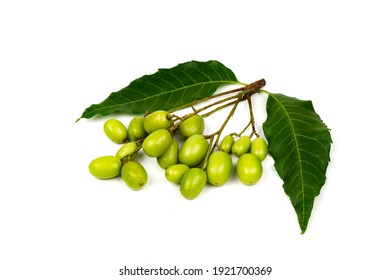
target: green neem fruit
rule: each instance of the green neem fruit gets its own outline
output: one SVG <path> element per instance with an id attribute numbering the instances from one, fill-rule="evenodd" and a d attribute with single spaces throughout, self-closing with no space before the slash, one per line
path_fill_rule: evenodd
<path id="1" fill-rule="evenodd" d="M 136 155 L 137 150 L 137 146 L 134 142 L 130 142 L 125 144 L 117 151 L 116 156 L 121 159 L 122 159 L 127 156 L 133 157 L 133 155 Z"/>
<path id="2" fill-rule="evenodd" d="M 180 183 L 180 191 L 183 196 L 188 199 L 193 199 L 197 197 L 201 192 L 206 184 L 207 178 L 206 174 L 202 169 L 198 168 L 190 168 L 184 175 Z"/>
<path id="3" fill-rule="evenodd" d="M 232 145 L 232 149 L 231 150 L 234 155 L 238 157 L 250 151 L 251 141 L 249 137 L 247 136 L 242 136 Z"/>
<path id="4" fill-rule="evenodd" d="M 216 151 L 210 155 L 209 160 L 207 166 L 206 172 L 209 183 L 215 186 L 220 186 L 226 183 L 230 177 L 233 167 L 232 159 L 230 155 L 222 151 Z"/>
<path id="5" fill-rule="evenodd" d="M 92 161 L 91 162 L 89 166 L 89 172 L 94 176 L 97 178 L 102 179 L 106 179 L 113 178 L 119 175 L 121 170 L 122 164 L 121 160 L 118 157 L 114 156 L 103 156 L 98 158 L 97 158 Z"/>
<path id="6" fill-rule="evenodd" d="M 197 134 L 191 136 L 185 140 L 179 152 L 179 161 L 182 163 L 186 164 L 191 167 L 193 167 L 197 165 L 202 162 L 206 155 L 209 147 L 209 145 L 207 141 L 204 137 L 205 136 Z"/>
<path id="7" fill-rule="evenodd" d="M 233 143 L 234 145 L 234 137 L 231 135 L 226 135 L 221 142 L 220 146 L 221 150 L 229 154 L 230 152 L 231 154 L 231 150 Z"/>
<path id="8" fill-rule="evenodd" d="M 135 161 L 129 161 L 123 165 L 121 172 L 121 176 L 123 180 L 130 188 L 134 190 L 138 190 L 140 189 L 147 183 L 148 177 L 147 173 L 144 167 L 139 163 Z"/>
<path id="9" fill-rule="evenodd" d="M 104 131 L 108 138 L 114 142 L 119 144 L 123 143 L 127 136 L 127 130 L 126 128 L 119 120 L 115 119 L 108 119 L 104 124 Z"/>
<path id="10" fill-rule="evenodd" d="M 263 170 L 262 168 L 261 161 L 254 155 L 250 153 L 247 153 L 239 157 L 236 164 L 236 169 L 237 175 L 240 181 L 247 185 L 252 185 L 259 181 L 262 175 Z"/>
<path id="11" fill-rule="evenodd" d="M 188 165 L 184 164 L 176 164 L 168 167 L 165 172 L 165 176 L 167 180 L 171 182 L 176 184 L 180 184 L 181 181 L 184 174 L 190 169 Z"/>
<path id="12" fill-rule="evenodd" d="M 178 160 L 179 147 L 178 142 L 174 139 L 173 138 L 172 143 L 166 152 L 157 158 L 158 165 L 162 168 L 165 169 L 172 165 L 177 164 Z"/>
<path id="13" fill-rule="evenodd" d="M 144 126 L 145 131 L 150 134 L 151 133 L 160 129 L 168 129 L 173 124 L 172 119 L 169 113 L 163 110 L 159 110 L 150 114 L 145 117 Z"/>
<path id="14" fill-rule="evenodd" d="M 156 131 L 155 131 L 146 137 L 143 143 L 143 149 L 145 154 L 151 157 L 158 157 L 162 155 L 168 150 L 172 143 L 172 137 L 168 130 L 164 129 L 160 129 Z"/>
<path id="15" fill-rule="evenodd" d="M 181 123 L 179 127 L 179 132 L 181 137 L 184 139 L 196 134 L 203 134 L 205 127 L 205 123 L 203 117 L 199 115 L 194 115 Z"/>
<path id="16" fill-rule="evenodd" d="M 268 152 L 267 145 L 266 141 L 262 138 L 260 137 L 255 139 L 254 139 L 251 144 L 251 146 L 250 153 L 254 154 L 260 161 L 263 161 L 266 157 Z"/>
<path id="17" fill-rule="evenodd" d="M 134 141 L 145 138 L 148 135 L 144 128 L 144 125 L 145 117 L 141 116 L 135 116 L 130 122 L 128 128 L 128 134 L 130 139 Z"/>

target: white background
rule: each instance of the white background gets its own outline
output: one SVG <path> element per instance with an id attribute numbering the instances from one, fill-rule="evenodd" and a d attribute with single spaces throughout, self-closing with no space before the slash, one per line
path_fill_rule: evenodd
<path id="1" fill-rule="evenodd" d="M 387 1 L 168 1 L 2 1 L 0 5 L 0 90 L 1 94 L 0 197 L 0 279 L 161 279 L 161 277 L 123 277 L 118 272 L 123 266 L 199 268 L 212 270 L 213 266 L 272 266 L 273 272 L 267 279 L 389 279 L 389 215 L 390 211 L 388 111 L 390 48 L 388 39 L 390 22 Z M 219 60 L 234 71 L 240 81 L 248 83 L 264 77 L 267 82 L 266 90 L 313 101 L 316 110 L 331 130 L 333 142 L 326 183 L 316 201 L 307 232 L 301 236 L 295 213 L 285 194 L 270 157 L 264 161 L 264 176 L 256 186 L 248 187 L 234 180 L 219 189 L 207 188 L 195 201 L 189 201 L 181 197 L 177 187 L 165 181 L 164 173 L 152 159 L 140 158 L 150 174 L 148 185 L 139 192 L 130 191 L 119 179 L 104 181 L 93 178 L 88 171 L 88 164 L 94 157 L 115 153 L 118 147 L 106 138 L 101 127 L 106 119 L 101 117 L 74 123 L 85 108 L 106 98 L 110 92 L 119 90 L 138 77 L 191 60 L 207 61 L 211 59 Z M 264 119 L 265 97 L 257 96 L 255 102 L 259 130 Z M 217 277 L 210 274 L 200 277 L 166 277 L 166 279 L 253 279 L 257 277 Z M 244 113 L 236 115 L 235 124 L 240 127 L 246 120 L 246 108 Z M 128 124 L 131 116 L 119 115 L 119 119 Z M 206 129 L 214 128 L 210 120 Z"/>

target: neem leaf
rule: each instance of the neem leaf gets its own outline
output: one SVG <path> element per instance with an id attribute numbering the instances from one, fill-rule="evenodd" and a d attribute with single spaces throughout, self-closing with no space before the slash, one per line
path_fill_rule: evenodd
<path id="1" fill-rule="evenodd" d="M 167 110 L 179 107 L 189 103 L 195 100 L 207 97 L 211 95 L 222 85 L 226 84 L 239 83 L 233 72 L 218 61 L 213 60 L 205 62 L 192 61 L 180 64 L 170 69 L 160 69 L 155 73 L 150 75 L 146 75 L 133 81 L 126 87 L 116 92 L 111 93 L 108 98 L 98 104 L 93 104 L 84 111 L 81 118 L 90 118 L 99 114 L 104 115 L 108 115 L 114 112 L 119 112 L 133 114 L 140 114 L 148 111 L 163 110 Z"/>
<path id="2" fill-rule="evenodd" d="M 306 230 L 313 206 L 315 197 L 319 195 L 320 191 L 326 180 L 326 171 L 330 158 L 330 147 L 332 142 L 329 130 L 314 110 L 313 106 L 311 101 L 304 101 L 291 97 L 280 94 L 270 94 L 267 100 L 266 110 L 268 115 L 263 127 L 264 133 L 269 143 L 269 152 L 275 162 L 274 167 L 284 182 L 283 187 L 286 193 L 290 198 L 292 204 L 296 212 L 302 233 Z"/>

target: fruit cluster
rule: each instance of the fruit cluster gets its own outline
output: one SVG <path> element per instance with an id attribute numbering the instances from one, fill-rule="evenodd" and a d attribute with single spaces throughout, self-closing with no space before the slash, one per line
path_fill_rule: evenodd
<path id="1" fill-rule="evenodd" d="M 166 111 L 160 110 L 143 116 L 134 116 L 127 129 L 120 121 L 113 119 L 107 120 L 104 125 L 104 131 L 108 138 L 114 142 L 122 145 L 115 156 L 105 156 L 94 159 L 89 166 L 89 170 L 92 175 L 101 179 L 113 178 L 121 175 L 125 183 L 133 190 L 139 190 L 148 182 L 148 176 L 146 170 L 136 159 L 141 149 L 145 155 L 156 158 L 158 165 L 165 170 L 165 176 L 168 181 L 180 185 L 180 192 L 186 199 L 194 199 L 200 194 L 207 182 L 214 186 L 221 186 L 229 180 L 233 170 L 232 154 L 238 157 L 235 167 L 237 175 L 240 181 L 247 185 L 252 185 L 258 182 L 262 175 L 262 161 L 267 155 L 267 144 L 263 138 L 257 137 L 253 140 L 248 136 L 233 134 L 226 135 L 220 143 L 212 143 L 213 138 L 203 135 L 205 127 L 204 117 L 195 113 L 189 114 L 181 118 L 173 115 Z M 176 138 L 181 139 L 181 146 Z M 218 139 L 222 131 L 218 131 Z M 177 133 L 181 137 L 176 137 Z"/>

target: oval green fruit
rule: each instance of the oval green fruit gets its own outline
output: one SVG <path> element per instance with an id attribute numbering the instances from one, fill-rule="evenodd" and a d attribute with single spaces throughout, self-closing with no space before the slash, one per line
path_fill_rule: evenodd
<path id="1" fill-rule="evenodd" d="M 93 160 L 89 165 L 89 172 L 94 176 L 97 178 L 102 179 L 106 179 L 113 178 L 119 175 L 121 170 L 122 164 L 121 160 L 118 157 L 114 156 L 103 156 Z"/>
<path id="2" fill-rule="evenodd" d="M 239 157 L 244 154 L 249 152 L 251 144 L 251 141 L 249 136 L 241 136 L 232 146 L 232 152 L 235 156 Z"/>
<path id="3" fill-rule="evenodd" d="M 144 128 L 144 125 L 145 117 L 141 116 L 135 116 L 130 122 L 128 128 L 128 134 L 130 139 L 134 141 L 136 141 L 139 139 L 143 139 L 148 135 Z"/>
<path id="4" fill-rule="evenodd" d="M 117 151 L 116 156 L 121 159 L 122 159 L 125 157 L 130 155 L 131 158 L 136 152 L 138 147 L 137 146 L 134 142 L 130 142 L 125 144 Z"/>
<path id="5" fill-rule="evenodd" d="M 121 176 L 123 180 L 126 184 L 128 186 L 132 189 L 134 190 L 138 190 L 142 188 L 147 182 L 148 180 L 148 176 L 146 171 L 144 167 L 139 163 L 135 161 L 129 161 L 123 165 L 121 172 Z"/>
<path id="6" fill-rule="evenodd" d="M 262 161 L 266 158 L 268 151 L 267 144 L 265 140 L 263 138 L 259 137 L 252 141 L 251 146 L 250 152 L 256 156 L 260 161 Z"/>
<path id="7" fill-rule="evenodd" d="M 197 165 L 202 162 L 206 155 L 209 147 L 209 145 L 207 141 L 203 135 L 196 134 L 191 136 L 185 140 L 179 152 L 179 161 L 182 163 L 186 164 L 191 167 L 193 167 Z"/>
<path id="8" fill-rule="evenodd" d="M 201 192 L 206 184 L 207 178 L 206 174 L 202 169 L 198 168 L 190 168 L 184 175 L 180 183 L 180 191 L 183 196 L 188 199 L 193 199 L 197 197 Z"/>
<path id="9" fill-rule="evenodd" d="M 167 180 L 171 182 L 176 184 L 180 184 L 182 178 L 186 172 L 190 169 L 188 165 L 184 164 L 176 164 L 168 167 L 165 172 L 165 176 Z"/>
<path id="10" fill-rule="evenodd" d="M 262 168 L 261 161 L 254 155 L 250 153 L 247 153 L 239 157 L 236 164 L 236 169 L 237 175 L 240 181 L 247 185 L 252 185 L 258 182 L 262 176 L 263 169 Z"/>
<path id="11" fill-rule="evenodd" d="M 104 124 L 104 131 L 108 138 L 114 142 L 119 144 L 123 143 L 127 136 L 127 130 L 126 128 L 119 120 L 115 119 L 108 119 Z"/>
<path id="12" fill-rule="evenodd" d="M 233 144 L 234 144 L 234 137 L 231 135 L 226 135 L 221 142 L 220 146 L 221 150 L 229 154 L 231 153 L 231 149 Z"/>
<path id="13" fill-rule="evenodd" d="M 191 136 L 197 134 L 203 134 L 205 127 L 205 123 L 203 117 L 199 115 L 194 115 L 181 123 L 179 127 L 179 131 L 180 135 L 183 139 L 186 139 Z"/>
<path id="14" fill-rule="evenodd" d="M 226 183 L 230 177 L 233 167 L 232 159 L 230 155 L 225 152 L 221 151 L 216 151 L 210 155 L 207 166 L 206 171 L 207 177 L 209 183 L 215 186 L 220 186 Z"/>
<path id="15" fill-rule="evenodd" d="M 168 130 L 164 129 L 160 129 L 156 131 L 155 131 L 146 137 L 143 143 L 143 147 L 144 153 L 150 157 L 158 157 L 162 155 L 168 150 L 172 143 L 172 137 Z"/>
<path id="16" fill-rule="evenodd" d="M 160 129 L 168 129 L 173 124 L 172 119 L 172 118 L 168 112 L 163 110 L 159 110 L 150 114 L 145 117 L 144 126 L 145 131 L 150 134 L 151 133 Z"/>
<path id="17" fill-rule="evenodd" d="M 168 149 L 165 153 L 158 157 L 157 156 L 157 161 L 160 167 L 164 169 L 165 169 L 172 165 L 177 164 L 178 160 L 179 147 L 178 142 L 174 139 L 173 138 L 172 143 Z"/>

